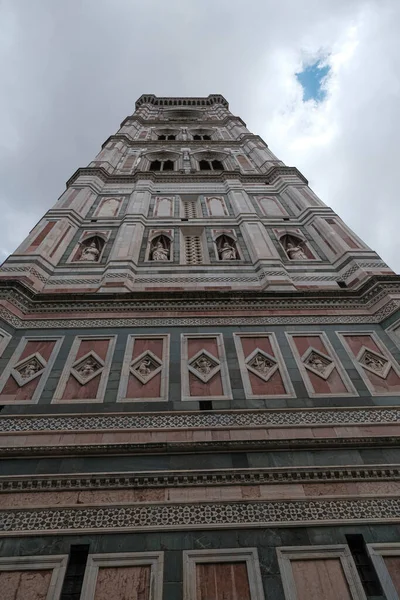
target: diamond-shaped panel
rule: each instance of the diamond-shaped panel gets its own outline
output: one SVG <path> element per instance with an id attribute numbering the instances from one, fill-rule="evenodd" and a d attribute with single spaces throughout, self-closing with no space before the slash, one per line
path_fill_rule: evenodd
<path id="1" fill-rule="evenodd" d="M 148 349 L 135 359 L 131 364 L 130 371 L 141 383 L 145 384 L 161 371 L 162 367 L 162 361 L 150 351 Z"/>
<path id="2" fill-rule="evenodd" d="M 256 375 L 265 381 L 268 381 L 278 368 L 278 364 L 276 360 L 270 355 L 261 349 L 257 348 L 246 358 L 246 366 L 248 370 Z"/>
<path id="3" fill-rule="evenodd" d="M 302 361 L 306 369 L 307 369 L 326 381 L 336 366 L 330 357 L 319 351 L 314 348 L 310 347 L 302 357 Z"/>
<path id="4" fill-rule="evenodd" d="M 206 350 L 201 350 L 192 357 L 188 364 L 188 368 L 190 372 L 194 374 L 197 378 L 206 383 L 211 380 L 214 375 L 220 371 L 221 366 L 219 360 L 212 355 Z"/>
<path id="5" fill-rule="evenodd" d="M 42 373 L 47 364 L 45 360 L 39 353 L 35 353 L 25 358 L 19 362 L 15 365 L 11 372 L 12 375 L 20 387 L 31 381 Z"/>
<path id="6" fill-rule="evenodd" d="M 91 351 L 76 361 L 73 365 L 71 370 L 71 374 L 76 378 L 78 382 L 84 385 L 100 374 L 104 366 L 104 362 L 95 352 Z"/>
<path id="7" fill-rule="evenodd" d="M 386 379 L 391 367 L 391 365 L 387 358 L 384 356 L 375 352 L 364 346 L 361 349 L 357 357 L 358 362 L 362 365 L 363 368 L 380 377 Z"/>

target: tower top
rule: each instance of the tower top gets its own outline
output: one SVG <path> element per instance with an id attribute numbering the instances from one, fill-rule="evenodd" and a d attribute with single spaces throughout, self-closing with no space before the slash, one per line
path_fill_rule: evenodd
<path id="1" fill-rule="evenodd" d="M 209 106 L 215 104 L 221 104 L 228 108 L 230 107 L 226 99 L 221 94 L 211 94 L 207 97 L 158 97 L 152 94 L 143 94 L 137 99 L 135 106 L 137 109 L 144 104 L 149 103 L 158 106 Z"/>

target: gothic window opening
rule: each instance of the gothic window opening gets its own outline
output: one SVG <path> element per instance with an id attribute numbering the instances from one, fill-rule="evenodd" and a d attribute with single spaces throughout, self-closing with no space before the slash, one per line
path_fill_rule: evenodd
<path id="1" fill-rule="evenodd" d="M 279 239 L 287 255 L 290 260 L 306 260 L 310 258 L 310 256 L 308 256 L 309 252 L 305 243 L 305 242 L 298 237 L 290 234 L 285 234 Z"/>
<path id="2" fill-rule="evenodd" d="M 155 261 L 169 261 L 171 254 L 171 240 L 165 235 L 159 235 L 151 240 L 150 256 L 150 260 Z"/>
<path id="3" fill-rule="evenodd" d="M 378 577 L 366 547 L 363 535 L 359 534 L 350 534 L 345 536 L 362 584 L 365 592 L 367 596 L 381 596 L 383 593 Z"/>
<path id="4" fill-rule="evenodd" d="M 209 160 L 203 159 L 199 161 L 199 166 L 200 170 L 205 171 L 205 170 L 212 171 L 224 170 L 224 166 L 220 160 L 213 159 L 215 160 Z"/>
<path id="5" fill-rule="evenodd" d="M 194 134 L 193 136 L 193 140 L 199 141 L 204 140 L 204 141 L 208 141 L 212 139 L 210 135 L 206 134 Z"/>
<path id="6" fill-rule="evenodd" d="M 168 135 L 166 137 L 167 140 L 176 140 L 176 136 L 172 134 Z"/>
<path id="7" fill-rule="evenodd" d="M 225 235 L 220 235 L 216 240 L 218 255 L 219 260 L 228 260 L 230 261 L 239 259 L 239 255 L 237 249 L 235 241 L 229 236 Z"/>
<path id="8" fill-rule="evenodd" d="M 89 262 L 87 263 L 99 262 L 102 251 L 104 247 L 105 241 L 98 236 L 93 236 L 80 243 L 80 251 L 78 256 L 78 260 L 82 262 Z"/>
<path id="9" fill-rule="evenodd" d="M 203 261 L 201 242 L 200 236 L 196 235 L 192 235 L 190 236 L 185 236 L 184 241 L 185 239 L 185 254 L 186 264 L 201 264 Z"/>
<path id="10" fill-rule="evenodd" d="M 158 138 L 158 140 L 166 140 L 166 136 L 164 135 L 159 135 Z"/>
<path id="11" fill-rule="evenodd" d="M 157 160 L 151 161 L 149 170 L 152 171 L 173 171 L 174 169 L 174 161 L 173 161 L 169 159 L 167 160 Z"/>

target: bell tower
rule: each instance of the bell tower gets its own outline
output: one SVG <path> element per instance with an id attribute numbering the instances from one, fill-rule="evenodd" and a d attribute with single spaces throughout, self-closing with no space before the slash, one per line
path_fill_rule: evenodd
<path id="1" fill-rule="evenodd" d="M 88 166 L 76 170 L 59 199 L 0 268 L 0 530 L 0 584 L 8 599 L 57 600 L 236 600 L 390 599 L 399 597 L 400 515 L 400 279 L 310 188 L 304 174 L 280 161 L 258 135 L 251 133 L 219 93 L 203 97 L 161 97 L 145 94 Z"/>

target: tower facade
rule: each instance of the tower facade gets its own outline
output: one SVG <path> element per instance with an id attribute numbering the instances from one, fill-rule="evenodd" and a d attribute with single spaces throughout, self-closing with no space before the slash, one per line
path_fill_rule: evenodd
<path id="1" fill-rule="evenodd" d="M 201 98 L 162 98 L 145 94 L 90 164 L 76 171 L 59 199 L 0 269 L 0 413 L 1 496 L 0 584 L 8 599 L 85 600 L 236 600 L 399 599 L 400 589 L 400 448 L 400 279 L 311 189 L 298 169 L 284 165 L 229 107 L 219 94 Z"/>

